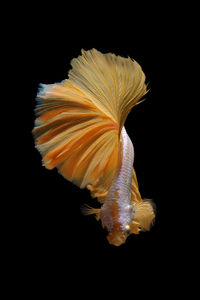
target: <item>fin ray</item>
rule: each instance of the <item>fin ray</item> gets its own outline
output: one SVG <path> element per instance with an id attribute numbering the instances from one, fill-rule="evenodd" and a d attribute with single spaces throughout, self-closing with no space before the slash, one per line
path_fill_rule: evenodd
<path id="1" fill-rule="evenodd" d="M 146 92 L 145 76 L 139 64 L 129 58 L 123 58 L 110 53 L 103 54 L 93 48 L 90 52 L 82 50 L 82 55 L 71 61 L 72 68 L 69 72 L 69 78 L 59 83 L 47 85 L 42 85 L 37 96 L 38 103 L 36 107 L 35 112 L 37 117 L 33 131 L 36 145 L 42 156 L 44 166 L 50 169 L 57 167 L 59 172 L 66 178 L 82 188 L 86 187 L 90 190 L 92 197 L 98 197 L 102 199 L 106 194 L 111 183 L 117 168 L 120 143 L 119 137 L 126 118 L 132 107 L 136 105 L 140 99 Z"/>

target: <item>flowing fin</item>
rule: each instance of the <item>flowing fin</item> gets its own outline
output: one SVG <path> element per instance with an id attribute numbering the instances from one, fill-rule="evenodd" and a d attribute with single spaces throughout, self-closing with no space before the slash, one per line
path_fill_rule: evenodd
<path id="1" fill-rule="evenodd" d="M 90 215 L 94 214 L 96 215 L 96 219 L 98 220 L 100 219 L 100 215 L 101 209 L 90 207 L 89 205 L 85 204 L 81 206 L 81 211 L 83 215 Z"/>
<path id="2" fill-rule="evenodd" d="M 88 185 L 93 185 L 93 189 L 98 182 L 98 192 L 102 194 L 106 192 L 114 174 L 117 166 L 118 144 L 118 125 L 95 106 L 87 95 L 73 85 L 68 80 L 58 84 L 44 86 L 38 95 L 40 103 L 36 108 L 36 113 L 38 117 L 36 120 L 36 126 L 33 131 L 37 147 L 43 157 L 43 163 L 47 169 L 52 169 L 58 167 L 59 172 L 67 179 L 82 188 Z"/>
<path id="3" fill-rule="evenodd" d="M 135 234 L 138 234 L 141 230 L 145 231 L 145 230 L 149 231 L 151 226 L 152 225 L 155 218 L 155 209 L 156 211 L 155 205 L 153 201 L 149 199 L 142 199 L 140 194 L 139 189 L 138 183 L 135 171 L 133 168 L 133 173 L 131 191 L 131 202 L 134 207 L 135 211 L 134 220 L 132 221 L 131 228 L 131 232 Z"/>
<path id="4" fill-rule="evenodd" d="M 103 54 L 94 49 L 87 51 L 82 50 L 82 55 L 71 61 L 72 68 L 69 72 L 69 79 L 57 84 L 47 85 L 43 85 L 38 94 L 38 103 L 35 111 L 37 116 L 33 133 L 37 147 L 43 158 L 43 164 L 46 168 L 51 169 L 58 167 L 59 172 L 68 180 L 72 182 L 81 188 L 87 187 L 91 192 L 92 197 L 98 197 L 103 200 L 110 186 L 118 165 L 118 154 L 120 146 L 120 133 L 126 118 L 132 107 L 136 105 L 142 96 L 146 93 L 145 76 L 139 64 L 129 58 L 123 58 L 110 53 Z"/>
<path id="5" fill-rule="evenodd" d="M 134 221 L 138 222 L 139 223 L 142 230 L 145 231 L 145 230 L 149 231 L 151 226 L 152 225 L 155 218 L 155 212 L 152 203 L 152 201 L 148 199 L 144 199 L 143 201 L 135 203 L 134 208 L 135 208 L 135 212 Z"/>
<path id="6" fill-rule="evenodd" d="M 131 203 L 133 204 L 137 202 L 141 202 L 142 200 L 141 195 L 139 191 L 139 188 L 137 179 L 136 174 L 134 168 L 133 169 L 133 175 L 132 179 L 131 192 Z"/>
<path id="7" fill-rule="evenodd" d="M 103 54 L 95 49 L 88 51 L 82 50 L 82 55 L 77 58 L 72 60 L 72 70 L 69 71 L 69 77 L 70 81 L 91 96 L 94 101 L 96 106 L 112 119 L 119 125 L 119 135 L 129 112 L 147 92 L 145 81 L 145 76 L 139 64 L 129 57 L 125 58 L 109 53 Z"/>

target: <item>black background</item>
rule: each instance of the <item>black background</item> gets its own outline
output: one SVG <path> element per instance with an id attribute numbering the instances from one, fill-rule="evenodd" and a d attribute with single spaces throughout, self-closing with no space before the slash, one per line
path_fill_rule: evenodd
<path id="1" fill-rule="evenodd" d="M 132 288 L 140 282 L 146 286 L 151 281 L 153 285 L 149 290 L 150 295 L 158 281 L 164 282 L 164 277 L 170 270 L 172 286 L 177 284 L 175 275 L 182 270 L 185 261 L 180 254 L 187 245 L 188 233 L 183 234 L 180 203 L 183 199 L 179 198 L 179 175 L 182 157 L 177 147 L 181 138 L 181 127 L 179 118 L 181 118 L 180 101 L 178 97 L 178 90 L 181 60 L 180 51 L 184 29 L 176 19 L 177 11 L 171 10 L 153 15 L 148 15 L 148 8 L 144 17 L 142 11 L 128 12 L 128 6 L 116 15 L 104 10 L 97 15 L 93 13 L 79 18 L 73 10 L 61 13 L 62 7 L 49 15 L 44 9 L 33 11 L 34 19 L 24 21 L 22 27 L 28 25 L 28 29 L 23 36 L 22 58 L 25 64 L 21 78 L 21 87 L 24 91 L 18 106 L 23 113 L 22 119 L 24 127 L 22 133 L 23 146 L 21 146 L 22 156 L 20 163 L 20 173 L 17 188 L 20 194 L 20 200 L 15 204 L 18 215 L 17 229 L 15 233 L 16 245 L 20 254 L 19 261 L 23 262 L 25 274 L 32 274 L 36 286 L 42 286 L 45 280 L 54 281 L 57 275 L 62 287 L 69 279 L 68 286 L 76 281 L 77 286 L 86 285 L 101 286 L 108 286 L 115 279 L 115 290 L 118 283 L 120 288 L 130 284 Z M 80 211 L 80 204 L 87 203 L 94 206 L 98 203 L 90 197 L 89 191 L 81 190 L 58 174 L 56 170 L 49 171 L 42 167 L 40 154 L 35 148 L 31 131 L 34 126 L 34 115 L 35 99 L 40 83 L 49 84 L 61 81 L 67 77 L 71 59 L 79 55 L 82 48 L 86 50 L 94 48 L 104 53 L 111 52 L 122 56 L 134 58 L 142 67 L 150 89 L 144 102 L 133 109 L 127 119 L 125 126 L 134 146 L 135 152 L 134 164 L 142 197 L 152 199 L 156 205 L 156 219 L 151 231 L 130 236 L 124 245 L 115 248 L 107 242 L 106 233 L 93 216 L 84 217 Z M 83 287 L 83 291 L 87 294 L 89 287 Z M 79 7 L 80 14 L 83 9 Z"/>

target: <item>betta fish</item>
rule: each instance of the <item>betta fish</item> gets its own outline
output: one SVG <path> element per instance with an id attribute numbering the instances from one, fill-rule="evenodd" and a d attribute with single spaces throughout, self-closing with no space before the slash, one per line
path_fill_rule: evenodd
<path id="1" fill-rule="evenodd" d="M 103 54 L 95 49 L 87 51 L 82 50 L 80 57 L 72 59 L 71 63 L 72 67 L 68 73 L 68 78 L 60 83 L 42 85 L 37 96 L 37 104 L 35 110 L 36 115 L 35 126 L 33 131 L 36 147 L 41 154 L 43 165 L 48 169 L 57 168 L 59 173 L 63 175 L 66 179 L 81 188 L 88 188 L 92 198 L 97 198 L 101 208 L 95 208 L 85 205 L 82 212 L 86 215 L 94 214 L 108 233 L 107 238 L 109 243 L 116 246 L 122 245 L 130 234 L 137 234 L 141 231 L 149 231 L 155 217 L 154 205 L 151 200 L 141 198 L 135 171 L 133 167 L 134 157 L 134 148 L 124 126 L 127 117 L 131 109 L 143 100 L 140 99 L 147 93 L 147 87 L 145 83 L 145 76 L 140 65 L 130 57 L 126 58 L 109 53 Z"/>

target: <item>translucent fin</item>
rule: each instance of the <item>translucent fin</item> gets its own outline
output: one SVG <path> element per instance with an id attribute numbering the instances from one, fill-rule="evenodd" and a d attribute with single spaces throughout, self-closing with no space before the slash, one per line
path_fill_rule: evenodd
<path id="1" fill-rule="evenodd" d="M 137 179 L 136 174 L 134 168 L 133 169 L 133 175 L 132 179 L 131 192 L 131 201 L 133 205 L 135 202 L 139 202 L 142 201 L 141 195 L 139 191 L 139 188 Z"/>
<path id="2" fill-rule="evenodd" d="M 148 199 L 144 199 L 143 201 L 134 204 L 135 212 L 134 221 L 139 223 L 142 230 L 146 230 L 149 231 L 152 224 L 155 218 L 155 212 L 152 203 L 152 201 Z"/>
<path id="3" fill-rule="evenodd" d="M 133 173 L 131 191 L 131 202 L 134 207 L 135 211 L 134 220 L 132 221 L 131 228 L 131 232 L 135 234 L 137 234 L 142 230 L 148 230 L 149 232 L 151 225 L 152 225 L 155 218 L 155 205 L 152 200 L 148 199 L 142 199 L 140 194 L 139 189 L 138 183 L 135 171 L 133 168 Z"/>
<path id="4" fill-rule="evenodd" d="M 38 117 L 36 120 L 36 126 L 33 131 L 37 147 L 43 157 L 43 163 L 47 169 L 58 167 L 60 173 L 66 178 L 82 188 L 92 184 L 94 190 L 96 184 L 98 187 L 98 193 L 105 193 L 112 180 L 118 163 L 117 159 L 119 143 L 118 138 L 118 125 L 95 106 L 87 95 L 72 85 L 68 80 L 59 84 L 44 86 L 38 96 L 40 102 L 36 109 L 36 113 Z"/>
<path id="5" fill-rule="evenodd" d="M 141 226 L 140 223 L 134 220 L 133 220 L 131 224 L 130 232 L 134 234 L 139 234 L 141 230 Z"/>
<path id="6" fill-rule="evenodd" d="M 71 82 L 92 97 L 95 106 L 104 111 L 104 113 L 114 120 L 119 126 L 119 133 L 120 133 L 128 114 L 133 106 L 135 106 L 142 96 L 146 94 L 145 76 L 139 64 L 129 57 L 125 58 L 109 53 L 103 54 L 95 49 L 88 51 L 82 50 L 82 55 L 72 60 L 72 69 L 69 73 L 69 78 Z"/>
<path id="7" fill-rule="evenodd" d="M 121 129 L 130 110 L 146 92 L 145 77 L 139 64 L 129 58 L 123 58 L 110 53 L 103 54 L 94 49 L 87 51 L 82 50 L 82 56 L 72 60 L 72 68 L 69 72 L 69 79 L 57 84 L 47 85 L 43 85 L 38 95 L 38 103 L 35 111 L 37 116 L 33 133 L 35 138 L 36 146 L 40 152 L 43 158 L 43 163 L 46 168 L 51 169 L 58 167 L 59 172 L 68 180 L 72 182 L 81 188 L 87 187 L 91 192 L 92 197 L 99 197 L 102 201 L 109 188 L 117 168 L 118 162 L 118 155 L 120 144 L 119 140 Z"/>
<path id="8" fill-rule="evenodd" d="M 99 208 L 95 208 L 88 206 L 90 205 L 85 204 L 81 206 L 81 211 L 83 215 L 90 215 L 94 214 L 96 215 L 96 219 L 98 220 L 100 219 L 100 215 L 101 209 Z"/>

